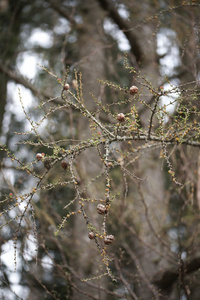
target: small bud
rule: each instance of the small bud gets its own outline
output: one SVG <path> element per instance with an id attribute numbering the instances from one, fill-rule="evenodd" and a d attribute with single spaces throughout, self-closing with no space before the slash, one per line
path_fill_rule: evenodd
<path id="1" fill-rule="evenodd" d="M 69 84 L 65 84 L 63 88 L 63 89 L 67 91 L 68 89 L 69 91 L 70 85 Z"/>
<path id="2" fill-rule="evenodd" d="M 137 93 L 138 93 L 138 87 L 134 86 L 131 86 L 129 90 L 131 95 L 133 95 Z"/>
<path id="3" fill-rule="evenodd" d="M 91 233 L 90 231 L 88 235 L 89 239 L 94 239 L 95 235 L 94 232 L 91 231 Z"/>
<path id="4" fill-rule="evenodd" d="M 61 167 L 65 170 L 68 168 L 69 164 L 67 160 L 65 159 L 61 161 Z"/>
<path id="5" fill-rule="evenodd" d="M 37 153 L 36 156 L 37 160 L 40 161 L 43 157 L 44 159 L 45 154 L 43 153 Z"/>
<path id="6" fill-rule="evenodd" d="M 120 122 L 124 122 L 125 118 L 125 115 L 123 113 L 119 113 L 117 116 L 117 120 Z"/>
<path id="7" fill-rule="evenodd" d="M 113 166 L 112 162 L 108 162 L 107 165 L 109 168 Z"/>
<path id="8" fill-rule="evenodd" d="M 107 235 L 106 237 L 105 235 L 104 242 L 107 246 L 108 245 L 111 244 L 114 240 L 115 239 L 113 235 Z"/>
<path id="9" fill-rule="evenodd" d="M 162 86 L 160 86 L 160 91 L 163 96 L 164 93 L 164 87 Z"/>
<path id="10" fill-rule="evenodd" d="M 106 207 L 102 204 L 98 204 L 97 207 L 97 212 L 100 214 L 105 214 L 106 210 Z"/>

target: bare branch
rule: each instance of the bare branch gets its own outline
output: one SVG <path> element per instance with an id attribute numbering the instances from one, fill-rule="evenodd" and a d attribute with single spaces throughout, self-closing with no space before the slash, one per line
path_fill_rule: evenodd
<path id="1" fill-rule="evenodd" d="M 10 69 L 0 61 L 0 71 L 7 75 L 10 79 L 14 80 L 16 83 L 21 84 L 25 87 L 31 90 L 33 94 L 37 97 L 41 99 L 47 99 L 53 97 L 48 92 L 42 91 L 38 91 L 40 90 L 33 85 L 26 79 L 21 75 L 16 73 L 16 72 Z"/>
<path id="2" fill-rule="evenodd" d="M 106 0 L 98 0 L 103 9 L 107 11 L 109 15 L 114 21 L 122 31 L 125 35 L 129 42 L 131 46 L 131 51 L 136 58 L 137 62 L 141 62 L 143 54 L 137 38 L 133 33 L 133 31 L 128 30 L 130 29 L 128 23 L 122 18 L 120 16 L 118 12 L 115 8 L 114 5 L 112 5 L 110 1 Z"/>

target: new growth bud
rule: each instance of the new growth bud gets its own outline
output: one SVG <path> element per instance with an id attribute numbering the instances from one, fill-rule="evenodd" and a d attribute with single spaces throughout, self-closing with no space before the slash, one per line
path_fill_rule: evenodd
<path id="1" fill-rule="evenodd" d="M 160 86 L 160 91 L 163 96 L 164 93 L 164 87 L 162 86 Z"/>

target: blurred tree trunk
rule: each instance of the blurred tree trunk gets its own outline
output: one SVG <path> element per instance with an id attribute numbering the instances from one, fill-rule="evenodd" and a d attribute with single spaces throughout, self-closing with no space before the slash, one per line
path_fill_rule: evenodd
<path id="1" fill-rule="evenodd" d="M 151 246 L 155 250 L 150 250 L 146 245 L 134 240 L 134 246 L 129 245 L 139 259 L 141 267 L 148 278 L 153 278 L 157 272 L 167 266 L 168 262 L 165 255 L 169 250 L 159 237 L 162 232 L 162 222 L 165 223 L 166 219 L 166 204 L 163 174 L 161 170 L 161 166 L 158 160 L 159 150 L 154 151 L 140 160 L 140 177 L 146 178 L 145 183 L 140 183 L 138 193 L 130 186 L 130 190 L 127 202 L 134 200 L 135 212 L 133 209 L 133 215 L 137 214 L 135 226 L 140 228 L 138 234 L 140 239 Z M 86 107 L 91 111 L 95 111 L 96 105 L 89 94 L 92 91 L 96 98 L 105 96 L 101 94 L 100 86 L 97 82 L 98 78 L 105 79 L 106 58 L 104 49 L 106 45 L 106 39 L 102 29 L 102 23 L 104 19 L 104 12 L 97 2 L 85 1 L 80 6 L 83 22 L 80 26 L 78 39 L 78 43 L 80 60 L 80 69 L 83 74 L 83 94 Z M 128 36 L 130 44 L 132 45 L 132 55 L 137 66 L 147 78 L 151 79 L 152 84 L 158 86 L 159 68 L 158 70 L 156 47 L 156 40 L 153 34 L 156 29 L 154 25 L 151 26 L 143 24 L 134 34 Z M 91 248 L 91 253 L 88 253 L 88 243 L 86 234 L 82 220 L 76 219 L 76 224 L 74 228 L 74 234 L 78 245 L 83 250 L 77 262 L 80 272 L 85 276 L 88 262 L 87 257 L 92 257 L 93 248 Z M 98 152 L 85 151 L 84 156 L 80 157 L 79 165 L 78 169 L 80 176 L 85 183 L 96 175 L 100 169 Z M 128 24 L 130 28 L 134 27 L 139 21 L 148 17 L 150 10 L 153 14 L 153 8 L 151 4 L 138 2 L 135 7 L 138 11 L 137 17 L 130 15 L 130 23 Z M 78 137 L 88 139 L 91 135 L 89 129 L 87 120 L 80 119 L 78 127 Z M 138 296 L 144 299 L 148 299 L 151 293 L 153 297 L 153 292 L 143 283 L 141 278 L 137 291 Z M 145 110 L 141 116 L 141 122 L 144 128 L 148 127 L 150 115 L 148 110 Z M 103 6 L 107 15 L 112 17 L 114 9 L 111 4 L 111 1 L 102 1 L 107 2 L 108 6 Z M 97 191 L 94 184 L 87 193 L 90 198 L 93 194 L 97 197 L 102 194 Z M 99 191 L 103 191 L 103 186 L 101 183 Z M 135 51 L 134 43 L 139 50 Z M 120 25 L 120 15 L 117 20 Z M 95 210 L 90 212 L 96 214 Z M 117 13 L 115 10 L 114 18 Z M 143 90 L 145 95 L 146 89 Z"/>
<path id="2" fill-rule="evenodd" d="M 137 214 L 137 221 L 135 225 L 140 228 L 138 234 L 140 239 L 151 246 L 155 250 L 151 250 L 143 244 L 134 239 L 134 246 L 130 245 L 135 254 L 139 259 L 141 267 L 148 278 L 152 278 L 160 270 L 167 266 L 168 262 L 165 256 L 168 249 L 159 236 L 162 232 L 162 222 L 165 223 L 166 219 L 166 204 L 163 174 L 161 170 L 161 166 L 158 160 L 159 151 L 155 149 L 155 153 L 153 152 L 141 159 L 140 164 L 140 177 L 145 178 L 147 182 L 139 184 L 139 191 L 137 197 L 135 190 L 129 187 L 130 190 L 127 202 L 134 200 L 135 210 L 132 214 Z M 89 94 L 91 90 L 96 98 L 104 96 L 100 92 L 100 87 L 96 80 L 99 78 L 105 78 L 105 72 L 106 60 L 104 48 L 106 45 L 105 35 L 102 34 L 103 11 L 96 2 L 85 1 L 81 5 L 81 9 L 83 22 L 80 26 L 78 40 L 80 60 L 80 68 L 83 74 L 83 92 L 85 104 L 89 110 L 94 111 L 96 106 L 93 100 Z M 151 26 L 143 24 L 134 34 L 128 36 L 132 49 L 133 61 L 138 62 L 138 68 L 150 79 L 153 85 L 158 86 L 159 71 L 157 61 L 156 44 L 156 40 L 153 34 L 156 29 L 154 25 Z M 97 152 L 90 150 L 84 154 L 80 160 L 78 169 L 81 177 L 86 183 L 89 179 L 94 177 L 99 167 L 97 163 L 99 160 Z M 80 257 L 77 261 L 79 266 L 80 271 L 84 274 L 87 267 L 86 259 L 88 255 L 92 257 L 88 250 L 88 243 L 83 224 L 82 225 L 77 218 L 74 233 L 78 244 L 81 245 L 83 250 Z M 148 17 L 150 10 L 153 14 L 152 4 L 138 2 L 137 7 L 138 13 L 136 18 L 130 14 L 130 28 L 134 27 L 139 21 Z M 78 136 L 86 139 L 91 136 L 89 129 L 87 120 L 80 119 L 78 129 Z M 146 285 L 142 283 L 142 278 L 137 289 L 137 295 L 143 299 L 148 299 L 152 293 Z M 141 116 L 141 122 L 144 128 L 147 128 L 149 121 L 149 111 L 145 110 Z M 102 1 L 110 6 L 104 6 L 105 13 L 112 17 L 114 8 L 112 6 L 110 1 Z M 89 191 L 89 198 L 94 194 L 97 198 L 100 193 L 95 188 L 94 184 Z M 134 42 L 139 50 L 135 52 Z M 121 20 L 119 14 L 117 21 Z M 104 189 L 102 184 L 100 191 Z M 138 53 L 142 53 L 141 57 Z M 115 17 L 117 13 L 115 10 Z"/>
<path id="3" fill-rule="evenodd" d="M 97 108 L 96 104 L 90 93 L 92 93 L 98 101 L 102 96 L 101 85 L 96 81 L 99 79 L 105 79 L 105 67 L 106 63 L 105 50 L 106 44 L 105 37 L 103 34 L 103 27 L 104 13 L 101 9 L 96 1 L 85 0 L 81 2 L 78 9 L 82 18 L 82 22 L 78 28 L 77 46 L 79 50 L 78 65 L 78 70 L 82 75 L 83 93 L 84 105 L 90 112 L 94 113 Z M 73 230 L 74 234 L 74 239 L 75 247 L 81 248 L 76 264 L 77 269 L 83 278 L 87 278 L 91 273 L 99 275 L 96 263 L 99 260 L 96 245 L 88 237 L 88 233 L 83 219 L 76 218 Z M 76 165 L 76 170 L 80 179 L 80 188 L 82 187 L 99 173 L 102 167 L 98 153 L 95 149 L 88 149 L 80 156 Z M 88 119 L 83 117 L 77 121 L 77 135 L 78 139 L 86 140 L 91 138 L 91 134 Z M 104 190 L 104 186 L 99 181 L 99 190 L 96 189 L 95 184 L 90 186 L 87 190 L 86 196 L 91 198 L 100 196 Z M 79 285 L 85 292 L 90 293 L 95 297 L 100 297 L 100 291 L 92 289 L 84 285 L 81 286 L 79 281 Z M 97 215 L 96 206 L 92 206 L 85 203 L 85 207 L 89 210 L 89 216 Z M 74 293 L 73 300 L 80 299 L 80 294 Z M 106 280 L 103 279 L 105 287 Z"/>
<path id="4" fill-rule="evenodd" d="M 131 190 L 129 201 L 134 201 L 134 209 L 133 213 L 135 217 L 134 223 L 138 231 L 138 238 L 134 239 L 132 249 L 136 256 L 140 262 L 140 267 L 150 281 L 157 273 L 170 264 L 166 255 L 169 250 L 167 243 L 166 236 L 163 240 L 163 224 L 166 224 L 167 212 L 167 206 L 168 202 L 166 196 L 164 181 L 164 175 L 161 162 L 158 158 L 160 149 L 156 149 L 148 152 L 139 159 L 139 176 L 146 180 L 138 183 L 138 192 L 135 192 L 135 184 Z M 142 58 L 139 64 L 139 68 L 142 77 L 144 74 L 147 80 L 151 78 L 152 86 L 158 87 L 159 81 L 159 68 L 157 60 L 157 42 L 154 34 L 156 30 L 156 23 L 148 24 L 144 24 L 134 31 L 143 54 Z M 153 3 L 146 1 L 142 3 L 137 0 L 130 16 L 130 28 L 134 27 L 138 23 L 148 18 L 150 11 L 152 15 L 156 14 L 156 8 Z M 158 292 L 152 285 L 151 289 L 142 278 L 136 288 L 138 297 L 142 299 L 161 299 Z M 142 127 L 148 129 L 150 117 L 152 112 L 146 109 L 140 116 Z M 150 104 L 153 110 L 155 100 L 151 103 L 152 99 L 145 96 L 148 92 L 146 88 L 140 86 L 143 90 L 144 98 L 146 102 Z M 137 84 L 133 79 L 133 84 Z M 155 120 L 154 125 L 156 126 Z"/>

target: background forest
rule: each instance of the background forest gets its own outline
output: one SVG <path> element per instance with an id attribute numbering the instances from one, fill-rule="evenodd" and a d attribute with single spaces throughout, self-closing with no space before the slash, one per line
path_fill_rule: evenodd
<path id="1" fill-rule="evenodd" d="M 141 299 L 198 300 L 200 287 L 200 153 L 200 1 L 158 0 L 56 0 L 0 0 L 0 7 L 0 150 L 1 161 L 0 184 L 0 248 L 1 254 L 0 285 L 0 298 L 8 300 L 17 299 L 29 300 L 48 299 L 114 299 Z"/>

